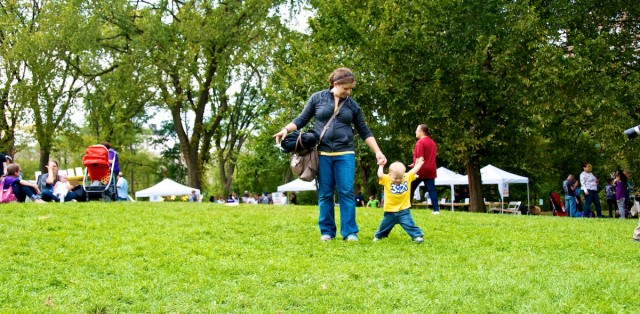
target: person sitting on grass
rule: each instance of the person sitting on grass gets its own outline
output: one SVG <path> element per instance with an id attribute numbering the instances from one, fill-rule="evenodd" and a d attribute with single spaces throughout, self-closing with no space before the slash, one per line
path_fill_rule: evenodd
<path id="1" fill-rule="evenodd" d="M 40 178 L 37 178 L 38 182 L 38 187 L 41 192 L 41 198 L 45 201 L 52 201 L 59 202 L 59 199 L 54 195 L 53 191 L 55 186 L 59 179 L 58 172 L 58 165 L 57 161 L 53 160 L 49 160 L 46 166 L 47 172 L 41 175 Z"/>
<path id="2" fill-rule="evenodd" d="M 8 189 L 11 185 L 13 188 L 13 192 L 18 202 L 25 202 L 27 196 L 35 202 L 33 203 L 45 203 L 41 198 L 41 192 L 37 186 L 25 180 L 19 179 L 21 171 L 19 164 L 15 163 L 11 164 L 7 167 L 7 175 L 4 179 L 4 184 L 3 189 Z"/>
<path id="3" fill-rule="evenodd" d="M 188 199 L 189 202 L 198 202 L 198 197 L 195 190 L 192 190 L 192 192 Z"/>
<path id="4" fill-rule="evenodd" d="M 53 195 L 54 195 L 61 201 L 65 200 L 64 199 L 72 188 L 71 184 L 69 183 L 68 178 L 66 174 L 59 174 L 58 176 L 58 180 L 55 184 L 53 190 Z"/>
<path id="5" fill-rule="evenodd" d="M 56 202 L 60 202 L 62 199 L 55 195 L 54 190 L 56 186 L 60 179 L 60 176 L 58 172 L 59 167 L 57 161 L 53 160 L 49 160 L 46 166 L 44 166 L 48 169 L 47 173 L 42 174 L 38 180 L 39 188 L 41 192 L 41 196 L 42 200 L 47 202 L 51 201 Z M 71 189 L 64 195 L 64 201 L 82 201 L 82 197 Z M 66 183 L 70 184 L 69 182 Z"/>
<path id="6" fill-rule="evenodd" d="M 250 195 L 249 196 L 246 203 L 249 204 L 258 204 L 258 197 L 256 193 L 254 196 Z"/>
<path id="7" fill-rule="evenodd" d="M 411 182 L 416 179 L 416 172 L 424 164 L 424 157 L 417 158 L 413 168 L 405 174 L 406 168 L 401 162 L 394 162 L 389 167 L 389 174 L 384 174 L 383 169 L 383 165 L 379 165 L 378 172 L 379 184 L 384 186 L 384 214 L 383 219 L 378 230 L 375 234 L 373 241 L 378 241 L 379 239 L 386 238 L 396 224 L 400 224 L 402 228 L 406 231 L 415 243 L 423 243 L 423 233 L 419 227 L 417 227 L 410 213 L 410 192 Z"/>

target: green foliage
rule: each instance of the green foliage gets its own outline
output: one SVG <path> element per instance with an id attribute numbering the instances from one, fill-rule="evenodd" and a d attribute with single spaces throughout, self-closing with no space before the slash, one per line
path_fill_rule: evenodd
<path id="1" fill-rule="evenodd" d="M 187 167 L 190 186 L 200 187 L 203 175 L 202 169 L 211 159 L 211 153 L 215 150 L 220 177 L 225 190 L 229 190 L 236 165 L 237 156 L 252 124 L 266 112 L 260 93 L 263 77 L 270 61 L 268 57 L 280 29 L 279 18 L 271 9 L 279 5 L 279 1 L 254 0 L 250 1 L 213 3 L 208 1 L 188 1 L 178 6 L 166 1 L 150 6 L 144 5 L 143 15 L 132 24 L 139 32 L 136 48 L 145 52 L 145 57 L 151 62 L 145 70 L 150 71 L 155 79 L 151 88 L 158 91 L 157 101 L 170 111 L 180 144 L 180 150 Z M 240 92 L 232 92 L 239 85 Z M 138 15 L 136 11 L 129 15 Z"/>
<path id="2" fill-rule="evenodd" d="M 635 288 L 640 278 L 632 258 L 639 248 L 630 239 L 636 220 L 584 219 L 447 212 L 435 217 L 425 210 L 413 210 L 413 217 L 425 233 L 425 243 L 416 246 L 398 225 L 387 239 L 375 243 L 371 240 L 382 217 L 381 209 L 359 208 L 360 242 L 336 240 L 326 243 L 320 241 L 317 226 L 317 207 L 248 205 L 232 207 L 207 203 L 111 203 L 92 202 L 27 206 L 23 204 L 2 205 L 0 254 L 3 264 L 0 274 L 0 311 L 7 312 L 302 312 L 415 312 L 428 313 L 515 312 L 542 313 L 597 312 L 633 313 L 640 305 Z M 583 241 L 567 241 L 567 234 Z"/>
<path id="3" fill-rule="evenodd" d="M 278 147 L 275 147 L 275 141 L 269 134 L 264 134 L 259 137 L 251 139 L 246 147 L 239 156 L 238 161 L 238 165 L 234 182 L 237 191 L 244 191 L 261 192 L 265 191 L 270 192 L 276 191 L 277 186 L 281 185 L 294 179 L 289 169 L 288 159 L 290 155 L 280 151 Z"/>
<path id="4" fill-rule="evenodd" d="M 124 149 L 119 151 L 120 166 L 125 178 L 128 182 L 129 186 L 129 192 L 132 197 L 135 195 L 135 191 L 140 191 L 158 183 L 163 179 L 167 177 L 163 171 L 163 161 L 153 154 L 145 150 L 133 149 Z M 169 177 L 176 180 L 180 177 Z"/>
<path id="5" fill-rule="evenodd" d="M 67 115 L 77 102 L 79 93 L 83 86 L 81 78 L 86 63 L 98 62 L 90 57 L 96 43 L 96 33 L 97 25 L 93 19 L 82 14 L 81 4 L 71 1 L 50 1 L 42 4 L 17 1 L 7 6 L 8 12 L 14 13 L 20 23 L 13 26 L 21 30 L 14 47 L 24 65 L 25 78 L 13 86 L 11 93 L 15 102 L 20 103 L 23 108 L 28 108 L 27 121 L 34 124 L 34 136 L 40 147 L 40 166 L 44 166 L 54 145 L 54 139 L 59 133 L 64 125 L 70 121 Z"/>
<path id="6" fill-rule="evenodd" d="M 36 147 L 18 146 L 17 148 L 17 152 L 14 156 L 14 162 L 20 165 L 22 171 L 22 175 L 23 179 L 30 180 L 36 180 L 35 172 L 40 171 L 39 159 L 39 155 L 38 151 Z"/>
<path id="7" fill-rule="evenodd" d="M 187 177 L 187 170 L 182 160 L 180 153 L 179 145 L 177 142 L 177 137 L 173 123 L 168 121 L 163 121 L 158 129 L 154 130 L 154 138 L 151 142 L 156 146 L 165 147 L 161 153 L 161 166 L 160 170 L 162 174 L 162 178 L 172 178 L 173 180 L 182 184 L 189 185 L 186 181 Z"/>
<path id="8" fill-rule="evenodd" d="M 309 1 L 317 14 L 309 21 L 313 33 L 302 41 L 313 53 L 291 49 L 292 59 L 301 64 L 283 64 L 282 75 L 299 74 L 306 70 L 328 72 L 323 65 L 333 68 L 345 64 L 355 69 L 360 83 L 354 94 L 368 118 L 382 149 L 390 160 L 409 160 L 413 144 L 413 131 L 418 123 L 427 123 L 434 131 L 433 136 L 439 146 L 440 164 L 458 170 L 467 170 L 490 163 L 530 177 L 536 189 L 545 194 L 567 174 L 579 172 L 579 161 L 590 160 L 603 175 L 617 167 L 631 168 L 634 172 L 638 153 L 636 145 L 622 143 L 621 130 L 638 123 L 637 37 L 638 9 L 626 2 L 616 2 L 604 7 L 593 2 L 529 2 L 495 1 L 488 3 L 464 1 L 366 1 L 338 3 L 322 0 Z M 371 164 L 366 162 L 368 156 L 362 156 L 357 173 L 366 173 Z M 318 55 L 314 60 L 303 60 L 310 55 Z"/>

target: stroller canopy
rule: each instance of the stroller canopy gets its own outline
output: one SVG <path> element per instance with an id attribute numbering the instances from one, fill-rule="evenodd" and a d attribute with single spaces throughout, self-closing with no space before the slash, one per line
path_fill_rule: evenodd
<path id="1" fill-rule="evenodd" d="M 104 166 L 109 167 L 109 160 L 108 151 L 106 147 L 102 145 L 92 145 L 86 149 L 84 158 L 83 159 L 83 163 L 85 167 L 94 166 Z"/>
<path id="2" fill-rule="evenodd" d="M 101 145 L 92 145 L 86 149 L 85 154 L 83 158 L 83 163 L 87 170 L 90 180 L 99 180 L 104 182 L 108 182 L 110 178 L 111 172 L 111 165 L 109 161 L 109 155 L 108 150 L 105 146 Z"/>

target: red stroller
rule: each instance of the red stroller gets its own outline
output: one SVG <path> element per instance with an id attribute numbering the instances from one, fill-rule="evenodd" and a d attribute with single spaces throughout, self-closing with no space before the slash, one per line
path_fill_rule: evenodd
<path id="1" fill-rule="evenodd" d="M 86 149 L 83 159 L 83 163 L 85 167 L 85 172 L 82 186 L 86 193 L 87 201 L 101 198 L 105 201 L 109 201 L 116 200 L 116 193 L 113 164 L 109 161 L 109 151 L 104 145 L 92 145 Z"/>
<path id="2" fill-rule="evenodd" d="M 565 210 L 564 205 L 561 200 L 559 196 L 556 192 L 551 192 L 549 198 L 551 206 L 553 212 L 553 216 L 568 216 Z"/>

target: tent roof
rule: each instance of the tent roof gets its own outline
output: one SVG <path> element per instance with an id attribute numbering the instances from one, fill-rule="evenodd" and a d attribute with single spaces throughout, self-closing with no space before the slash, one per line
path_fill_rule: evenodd
<path id="1" fill-rule="evenodd" d="M 437 176 L 435 180 L 435 185 L 468 185 L 468 180 L 465 175 L 458 174 L 444 167 L 439 167 L 437 170 Z"/>
<path id="2" fill-rule="evenodd" d="M 504 199 L 503 194 L 505 182 L 508 186 L 509 183 L 527 183 L 527 206 L 529 206 L 529 191 L 528 178 L 510 173 L 494 166 L 490 164 L 480 169 L 481 174 L 482 184 L 497 184 L 499 189 L 501 198 Z M 469 178 L 466 175 L 465 178 Z"/>
<path id="3" fill-rule="evenodd" d="M 444 167 L 439 167 L 437 170 L 437 176 L 435 180 L 435 185 L 468 185 L 468 180 L 466 176 L 456 173 Z M 418 186 L 423 186 L 425 182 L 421 182 Z"/>
<path id="4" fill-rule="evenodd" d="M 198 195 L 200 194 L 200 190 L 183 185 L 176 182 L 170 179 L 165 179 L 157 184 L 153 186 L 135 193 L 135 197 L 141 197 L 164 196 L 176 196 L 187 195 L 191 194 L 194 189 Z"/>
<path id="5" fill-rule="evenodd" d="M 494 166 L 489 164 L 481 169 L 482 184 L 496 184 L 501 185 L 504 183 L 527 183 L 529 182 L 528 178 L 510 173 Z M 468 179 L 468 175 L 466 175 L 464 179 Z"/>
<path id="6" fill-rule="evenodd" d="M 494 166 L 489 164 L 481 169 L 482 184 L 491 184 L 514 183 L 527 183 L 529 182 L 528 178 L 510 173 Z"/>
<path id="7" fill-rule="evenodd" d="M 280 186 L 278 186 L 277 190 L 278 192 L 295 191 L 293 192 L 302 191 L 315 191 L 316 189 L 316 184 L 315 180 L 309 182 L 298 179 L 295 180 Z"/>

